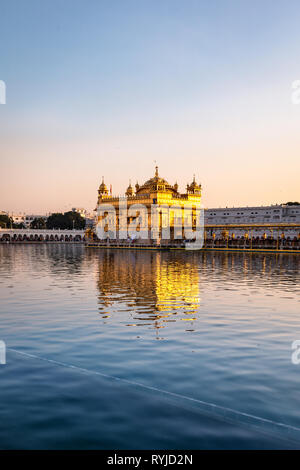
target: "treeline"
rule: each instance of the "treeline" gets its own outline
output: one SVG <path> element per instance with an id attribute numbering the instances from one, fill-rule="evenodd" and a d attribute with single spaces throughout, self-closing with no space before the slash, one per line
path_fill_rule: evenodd
<path id="1" fill-rule="evenodd" d="M 30 223 L 30 228 L 35 229 L 81 229 L 81 230 L 85 228 L 86 222 L 84 218 L 77 212 L 70 211 L 63 213 L 54 213 L 45 220 L 44 218 L 36 218 Z M 20 228 L 22 229 L 27 227 L 22 223 L 18 224 L 14 223 L 12 218 L 4 214 L 0 216 L 0 228 Z"/>
<path id="2" fill-rule="evenodd" d="M 7 215 L 3 214 L 1 214 L 0 217 L 0 227 L 3 228 L 24 228 L 24 224 L 20 223 L 21 224 L 14 223 L 13 219 Z"/>
<path id="3" fill-rule="evenodd" d="M 84 218 L 77 212 L 70 211 L 63 213 L 55 213 L 48 217 L 46 224 L 47 229 L 84 229 L 86 223 Z"/>

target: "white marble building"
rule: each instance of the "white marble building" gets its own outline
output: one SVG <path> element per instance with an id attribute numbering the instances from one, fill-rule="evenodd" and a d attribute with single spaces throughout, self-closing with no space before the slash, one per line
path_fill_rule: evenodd
<path id="1" fill-rule="evenodd" d="M 291 205 L 282 204 L 278 205 L 261 206 L 213 208 L 205 209 L 205 226 L 216 225 L 228 226 L 235 225 L 266 225 L 266 227 L 257 227 L 253 228 L 253 235 L 257 236 L 268 235 L 273 235 L 279 232 L 291 237 L 299 236 L 300 230 L 300 205 Z M 235 233 L 237 236 L 245 234 L 245 228 L 230 227 L 230 232 Z M 299 227 L 290 226 L 286 227 L 281 226 L 285 223 L 289 225 L 298 223 Z M 278 225 L 279 228 L 268 228 L 268 225 Z M 219 230 L 214 230 L 215 234 L 219 234 Z"/>

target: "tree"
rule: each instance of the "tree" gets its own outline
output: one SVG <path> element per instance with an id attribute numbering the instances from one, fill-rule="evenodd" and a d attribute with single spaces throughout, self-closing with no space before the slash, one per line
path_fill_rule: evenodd
<path id="1" fill-rule="evenodd" d="M 13 225 L 13 219 L 8 216 L 9 215 L 1 214 L 0 217 L 0 227 L 3 228 L 11 228 Z"/>
<path id="2" fill-rule="evenodd" d="M 45 219 L 41 217 L 42 218 L 36 218 L 31 222 L 30 227 L 32 229 L 45 229 L 46 227 L 46 223 Z"/>
<path id="3" fill-rule="evenodd" d="M 25 229 L 26 227 L 24 223 L 22 222 L 20 223 L 13 223 L 12 226 L 13 228 L 18 229 Z"/>
<path id="4" fill-rule="evenodd" d="M 46 224 L 47 229 L 57 229 L 59 228 L 64 229 L 66 228 L 64 224 L 63 214 L 61 213 L 54 213 L 48 217 Z"/>
<path id="5" fill-rule="evenodd" d="M 85 220 L 78 212 L 74 211 L 68 211 L 70 212 L 66 212 L 64 215 L 68 220 L 68 224 L 70 228 L 71 229 L 75 228 L 76 229 L 81 229 L 81 230 L 85 228 L 86 222 Z"/>
<path id="6" fill-rule="evenodd" d="M 85 229 L 85 219 L 77 212 L 70 211 L 63 214 L 61 213 L 55 213 L 48 217 L 46 224 L 47 229 L 67 229 L 71 230 L 72 229 Z"/>
<path id="7" fill-rule="evenodd" d="M 290 201 L 286 203 L 286 205 L 291 206 L 296 205 L 300 205 L 300 203 L 298 202 L 292 202 Z"/>

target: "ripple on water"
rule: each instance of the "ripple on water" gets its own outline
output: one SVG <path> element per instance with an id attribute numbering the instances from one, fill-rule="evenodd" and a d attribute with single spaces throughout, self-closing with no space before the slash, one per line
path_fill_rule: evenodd
<path id="1" fill-rule="evenodd" d="M 281 256 L 229 253 L 134 252 L 86 250 L 79 246 L 0 246 L 1 338 L 12 348 L 133 381 L 293 426 L 300 427 L 299 367 L 291 363 L 291 345 L 300 330 L 299 306 L 299 256 Z M 0 408 L 1 412 L 0 441 L 2 447 L 75 448 L 251 448 L 288 446 L 288 442 L 262 435 L 246 426 L 205 415 L 204 411 L 159 396 L 155 393 L 131 389 L 123 385 L 40 362 L 11 355 L 9 363 L 1 371 Z"/>

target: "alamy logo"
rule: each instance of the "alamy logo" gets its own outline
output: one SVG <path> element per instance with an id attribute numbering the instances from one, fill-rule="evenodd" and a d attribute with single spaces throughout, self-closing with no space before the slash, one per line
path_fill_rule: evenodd
<path id="1" fill-rule="evenodd" d="M 2 80 L 0 80 L 0 104 L 6 104 L 6 85 L 4 81 Z"/>
<path id="2" fill-rule="evenodd" d="M 141 204 L 133 204 L 128 206 L 126 198 L 119 198 L 119 206 L 117 212 L 115 207 L 107 203 L 99 205 L 97 211 L 98 221 L 96 227 L 96 233 L 99 239 L 117 239 L 121 240 L 129 239 L 134 240 L 138 239 L 167 240 L 173 239 L 178 240 L 182 239 L 195 242 L 189 249 L 194 245 L 197 249 L 202 248 L 204 239 L 204 209 L 199 207 L 193 207 L 192 203 L 188 206 L 172 206 L 156 204 L 152 204 L 149 211 L 148 206 Z"/>
<path id="3" fill-rule="evenodd" d="M 6 364 L 6 345 L 4 341 L 0 341 L 0 366 L 2 363 L 2 365 Z"/>
<path id="4" fill-rule="evenodd" d="M 295 80 L 292 84 L 291 86 L 292 90 L 291 98 L 292 104 L 296 104 L 294 105 L 300 104 L 300 80 Z"/>
<path id="5" fill-rule="evenodd" d="M 292 344 L 292 348 L 294 351 L 292 354 L 291 358 L 291 362 L 295 365 L 296 365 L 300 364 L 300 340 L 294 340 Z"/>

